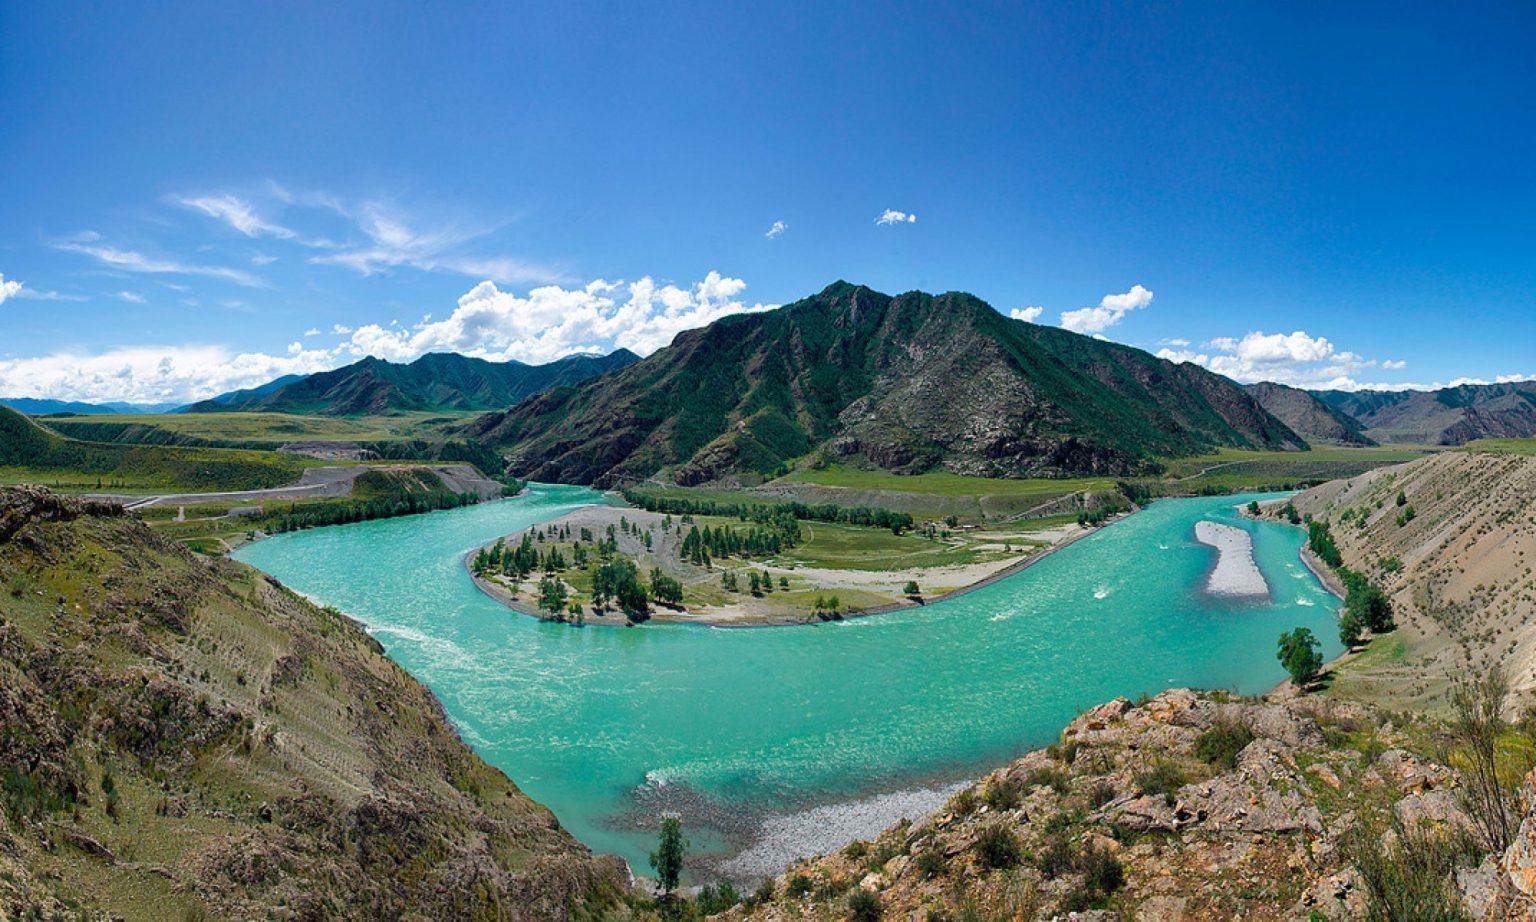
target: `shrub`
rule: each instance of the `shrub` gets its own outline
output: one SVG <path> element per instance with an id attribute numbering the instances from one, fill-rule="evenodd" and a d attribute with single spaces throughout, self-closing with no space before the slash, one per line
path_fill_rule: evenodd
<path id="1" fill-rule="evenodd" d="M 916 865 L 920 874 L 926 878 L 936 877 L 943 873 L 947 867 L 947 861 L 943 849 L 936 845 L 932 845 L 919 852 L 916 856 Z"/>
<path id="2" fill-rule="evenodd" d="M 1069 789 L 1069 776 L 1065 770 L 1055 766 L 1044 766 L 1032 770 L 1026 775 L 1023 781 L 1023 787 L 1028 788 L 1043 786 L 1047 786 L 1059 793 L 1066 793 Z"/>
<path id="3" fill-rule="evenodd" d="M 958 816 L 967 816 L 975 812 L 978 806 L 976 792 L 974 787 L 968 787 L 956 793 L 949 802 L 949 809 Z"/>
<path id="4" fill-rule="evenodd" d="M 1084 875 L 1085 886 L 1091 890 L 1107 895 L 1119 889 L 1124 884 L 1124 867 L 1116 857 L 1106 850 L 1088 848 L 1081 857 L 1081 869 Z"/>
<path id="5" fill-rule="evenodd" d="M 1093 785 L 1088 794 L 1089 803 L 1095 809 L 1104 806 L 1117 796 L 1114 786 L 1106 780 L 1101 779 Z"/>
<path id="6" fill-rule="evenodd" d="M 1367 919 L 1376 922 L 1395 920 L 1431 920 L 1435 922 L 1462 922 L 1471 918 L 1464 913 L 1455 879 L 1456 868 L 1474 866 L 1480 858 L 1475 842 L 1463 832 L 1422 830 L 1418 827 L 1406 827 L 1394 817 L 1391 827 L 1396 836 L 1384 836 L 1384 830 L 1361 824 L 1343 841 L 1344 853 L 1359 872 L 1366 898 Z"/>
<path id="7" fill-rule="evenodd" d="M 983 799 L 987 806 L 993 810 L 1000 811 L 1015 809 L 1022 801 L 1023 792 L 1019 784 L 1006 776 L 999 779 L 989 783 L 986 787 Z"/>
<path id="8" fill-rule="evenodd" d="M 879 896 L 874 892 L 857 887 L 850 895 L 848 900 L 849 918 L 853 922 L 876 922 L 880 919 L 883 909 Z"/>
<path id="9" fill-rule="evenodd" d="M 1036 859 L 1036 867 L 1049 879 L 1054 879 L 1072 870 L 1075 864 L 1075 856 L 1064 837 L 1055 836 L 1048 840 Z"/>
<path id="10" fill-rule="evenodd" d="M 1197 757 L 1208 764 L 1218 765 L 1228 769 L 1235 767 L 1238 753 L 1254 739 L 1254 735 L 1248 726 L 1240 722 L 1222 719 L 1218 721 L 1197 737 L 1194 750 Z"/>
<path id="11" fill-rule="evenodd" d="M 1174 763 L 1160 759 L 1153 762 L 1134 775 L 1133 784 L 1140 793 L 1146 795 L 1161 795 L 1171 804 L 1174 792 L 1188 782 L 1182 769 Z"/>
<path id="12" fill-rule="evenodd" d="M 700 891 L 695 901 L 696 907 L 701 915 L 712 915 L 725 911 L 743 901 L 731 883 L 727 881 L 721 883 L 717 886 L 705 885 Z"/>
<path id="13" fill-rule="evenodd" d="M 1021 857 L 1021 847 L 1018 839 L 1010 827 L 999 821 L 984 828 L 977 838 L 976 847 L 978 855 L 985 866 L 994 869 L 1003 869 L 1017 865 Z"/>

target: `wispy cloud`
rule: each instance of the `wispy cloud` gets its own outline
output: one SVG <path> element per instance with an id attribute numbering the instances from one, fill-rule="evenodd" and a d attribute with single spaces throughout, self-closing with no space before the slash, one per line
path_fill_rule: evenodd
<path id="1" fill-rule="evenodd" d="M 1060 326 L 1074 332 L 1086 334 L 1101 334 L 1107 329 L 1119 323 L 1127 312 L 1144 308 L 1152 302 L 1155 293 L 1136 283 L 1127 293 L 1105 295 L 1098 306 L 1066 311 L 1060 315 Z"/>
<path id="2" fill-rule="evenodd" d="M 785 232 L 788 228 L 788 224 L 781 220 L 775 220 L 765 235 L 766 238 L 773 239 Z"/>
<path id="3" fill-rule="evenodd" d="M 0 305 L 10 298 L 18 296 L 22 291 L 24 287 L 20 281 L 5 279 L 3 273 L 0 273 Z"/>
<path id="4" fill-rule="evenodd" d="M 259 216 L 250 202 L 228 193 L 195 197 L 187 197 L 176 199 L 179 203 L 223 222 L 248 237 L 269 236 L 285 239 L 295 237 L 294 231 L 266 220 Z"/>
<path id="5" fill-rule="evenodd" d="M 131 291 L 124 290 L 116 293 L 116 296 L 120 299 L 127 302 L 141 304 L 146 302 L 146 298 L 142 295 Z"/>
<path id="6" fill-rule="evenodd" d="M 99 242 L 99 235 L 89 232 L 67 240 L 55 242 L 53 246 L 58 250 L 89 256 L 112 268 L 136 273 L 189 275 L 216 278 L 247 287 L 262 287 L 265 283 L 256 276 L 242 270 L 225 267 L 185 263 L 170 259 L 148 257 L 135 251 L 125 250 Z"/>
<path id="7" fill-rule="evenodd" d="M 309 258 L 311 263 L 343 266 L 366 276 L 382 273 L 404 266 L 426 271 L 442 271 L 505 283 L 521 283 L 559 279 L 561 274 L 548 267 L 507 256 L 480 256 L 464 253 L 464 245 L 491 232 L 495 228 L 467 230 L 452 225 L 425 231 L 412 227 L 413 222 L 396 207 L 379 201 L 365 202 L 355 212 L 338 202 L 331 206 L 356 221 L 357 227 L 369 240 L 363 245 L 338 244 L 330 241 L 309 241 L 308 245 L 329 251 Z"/>
<path id="8" fill-rule="evenodd" d="M 0 304 L 10 298 L 25 300 L 67 302 L 85 302 L 91 299 L 83 295 L 67 294 L 50 290 L 39 290 L 28 286 L 18 280 L 7 281 L 0 272 Z"/>
<path id="9" fill-rule="evenodd" d="M 917 216 L 913 213 L 909 213 L 894 209 L 887 209 L 874 221 L 878 225 L 892 225 L 905 223 L 910 224 L 916 222 Z"/>

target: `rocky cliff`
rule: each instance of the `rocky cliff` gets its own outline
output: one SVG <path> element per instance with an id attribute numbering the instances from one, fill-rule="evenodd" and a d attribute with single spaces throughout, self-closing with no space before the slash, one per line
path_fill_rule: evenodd
<path id="1" fill-rule="evenodd" d="M 115 505 L 77 501 L 34 488 L 2 488 L 0 500 L 0 918 L 97 919 L 562 919 L 593 887 L 623 887 L 624 868 L 578 845 L 552 817 L 460 742 L 433 696 L 390 660 L 357 623 L 307 602 L 248 568 L 220 559 L 204 559 L 157 537 Z"/>
<path id="2" fill-rule="evenodd" d="M 874 839 L 798 865 L 726 915 L 732 920 L 829 918 L 938 920 L 1075 918 L 1081 920 L 1223 920 L 1504 918 L 1519 895 L 1473 841 L 1458 774 L 1421 754 L 1436 745 L 1436 728 L 1359 706 L 1320 698 L 1262 701 L 1173 690 L 1136 704 L 1122 698 L 1089 711 L 1067 726 L 1058 745 L 1029 755 L 991 774 L 933 815 L 897 825 Z M 1530 858 L 1514 867 L 1530 893 Z M 1404 899 L 1412 897 L 1414 913 L 1403 914 Z"/>

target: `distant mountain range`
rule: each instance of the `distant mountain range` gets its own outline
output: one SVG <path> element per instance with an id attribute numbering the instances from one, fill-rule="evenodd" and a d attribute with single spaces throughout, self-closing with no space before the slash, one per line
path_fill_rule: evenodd
<path id="1" fill-rule="evenodd" d="M 677 336 L 671 345 L 632 365 L 577 386 L 553 387 L 505 411 L 485 415 L 463 432 L 505 451 L 515 472 L 538 479 L 606 486 L 650 477 L 665 469 L 682 485 L 742 476 L 767 476 L 809 452 L 898 472 L 939 470 L 990 476 L 1129 475 L 1150 471 L 1155 456 L 1186 456 L 1222 446 L 1306 450 L 1306 442 L 1241 387 L 1194 364 L 1174 364 L 1134 348 L 1007 318 L 972 295 L 910 293 L 895 297 L 840 281 L 820 293 L 774 311 L 735 315 Z"/>
<path id="2" fill-rule="evenodd" d="M 188 407 L 188 412 L 273 412 L 333 416 L 380 415 L 389 413 L 486 410 L 506 407 L 546 388 L 573 385 L 639 360 L 634 353 L 621 349 L 605 356 L 576 355 L 543 365 L 529 365 L 515 361 L 495 362 L 449 353 L 431 353 L 405 365 L 370 357 L 334 370 L 294 379 L 280 379 L 258 388 L 226 394 Z"/>
<path id="3" fill-rule="evenodd" d="M 1466 385 L 1431 391 L 1322 391 L 1315 394 L 1322 402 L 1359 422 L 1370 437 L 1381 442 L 1458 445 L 1480 438 L 1536 437 L 1536 380 L 1488 385 Z"/>
<path id="4" fill-rule="evenodd" d="M 98 404 L 81 402 L 31 398 L 0 398 L 0 405 L 31 415 L 70 413 L 85 415 L 106 414 L 154 414 L 170 412 L 182 406 L 176 403 L 136 404 L 117 402 Z"/>
<path id="5" fill-rule="evenodd" d="M 1364 427 L 1360 422 L 1329 405 L 1311 392 L 1276 383 L 1262 382 L 1245 386 L 1264 408 L 1313 445 L 1320 444 L 1366 446 L 1378 444 L 1364 433 Z"/>

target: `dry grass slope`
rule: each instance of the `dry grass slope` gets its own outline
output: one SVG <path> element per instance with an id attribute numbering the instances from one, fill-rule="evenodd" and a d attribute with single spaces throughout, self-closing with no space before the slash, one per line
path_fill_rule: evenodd
<path id="1" fill-rule="evenodd" d="M 0 490 L 0 752 L 5 814 L 0 823 L 0 917 L 167 918 L 513 919 L 558 918 L 595 883 L 623 878 L 613 860 L 592 856 L 501 774 L 481 761 L 457 738 L 431 694 L 385 656 L 360 627 L 334 611 L 318 608 L 250 569 L 221 559 L 200 559 L 112 505 L 87 503 L 24 487 Z"/>
<path id="2" fill-rule="evenodd" d="M 1316 487 L 1295 498 L 1298 510 L 1328 521 L 1347 566 L 1362 571 L 1391 595 L 1399 626 L 1400 653 L 1364 657 L 1364 662 L 1344 669 L 1335 691 L 1401 707 L 1441 710 L 1448 675 L 1504 666 L 1519 704 L 1530 705 L 1536 686 L 1536 548 L 1536 456 L 1459 450 Z"/>

